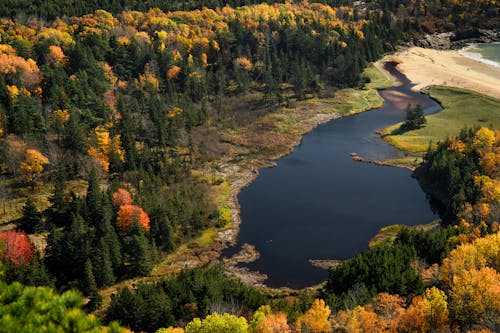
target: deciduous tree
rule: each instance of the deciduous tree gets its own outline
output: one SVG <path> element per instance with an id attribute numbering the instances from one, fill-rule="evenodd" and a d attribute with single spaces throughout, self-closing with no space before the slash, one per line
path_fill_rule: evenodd
<path id="1" fill-rule="evenodd" d="M 229 314 L 222 314 L 214 313 L 209 315 L 202 320 L 196 317 L 192 322 L 188 323 L 185 329 L 185 333 L 248 333 L 248 324 L 245 318 L 236 316 Z"/>
<path id="2" fill-rule="evenodd" d="M 48 158 L 41 153 L 37 150 L 33 149 L 28 149 L 25 153 L 24 160 L 20 163 L 20 167 L 21 171 L 24 176 L 26 181 L 31 183 L 34 188 L 36 179 L 41 175 L 44 169 L 44 165 L 50 164 Z"/>
<path id="3" fill-rule="evenodd" d="M 302 332 L 321 333 L 326 332 L 330 332 L 331 328 L 331 325 L 328 319 L 331 311 L 329 307 L 325 304 L 324 300 L 316 299 L 309 310 L 298 318 L 296 322 L 296 327 L 297 331 Z"/>
<path id="4" fill-rule="evenodd" d="M 35 251 L 33 246 L 24 232 L 16 231 L 8 231 L 0 232 L 0 258 L 6 263 L 15 265 L 28 264 L 33 260 Z"/>
<path id="5" fill-rule="evenodd" d="M 120 188 L 118 190 L 114 192 L 112 196 L 113 198 L 113 204 L 117 207 L 119 207 L 125 205 L 132 205 L 133 201 L 130 192 L 129 193 L 126 189 Z"/>
<path id="6" fill-rule="evenodd" d="M 149 231 L 150 229 L 150 220 L 148 214 L 140 207 L 133 205 L 121 205 L 117 217 L 116 224 L 121 234 L 124 235 L 131 229 L 134 224 L 136 224 L 144 229 L 144 230 Z"/>

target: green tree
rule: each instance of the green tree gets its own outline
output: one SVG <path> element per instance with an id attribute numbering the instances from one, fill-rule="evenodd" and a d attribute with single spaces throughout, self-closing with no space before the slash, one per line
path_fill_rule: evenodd
<path id="1" fill-rule="evenodd" d="M 185 329 L 185 333 L 248 333 L 248 324 L 245 318 L 232 315 L 226 313 L 222 315 L 217 313 L 213 313 L 202 320 L 195 318 L 192 322 L 188 323 Z"/>
<path id="2" fill-rule="evenodd" d="M 17 222 L 17 227 L 22 230 L 29 234 L 42 231 L 43 230 L 42 219 L 42 215 L 38 210 L 34 202 L 31 198 L 28 198 L 25 204 L 22 209 L 22 216 Z"/>
<path id="3" fill-rule="evenodd" d="M 40 332 L 106 332 L 113 333 L 126 332 L 118 324 L 112 323 L 107 327 L 103 326 L 95 316 L 88 315 L 81 309 L 83 300 L 82 296 L 76 291 L 68 291 L 60 295 L 56 294 L 54 290 L 46 287 L 26 287 L 18 282 L 8 285 L 0 280 L 0 333 L 6 333 L 17 332 L 21 333 Z"/>
<path id="4" fill-rule="evenodd" d="M 406 121 L 401 125 L 401 129 L 404 131 L 412 130 L 421 128 L 426 122 L 424 111 L 421 105 L 417 104 L 415 108 L 412 108 L 410 104 L 408 104 L 406 111 Z"/>
<path id="5" fill-rule="evenodd" d="M 150 244 L 141 227 L 135 225 L 131 231 L 131 234 L 125 240 L 124 250 L 126 256 L 125 260 L 128 264 L 128 271 L 131 276 L 140 276 L 149 274 L 156 260 L 157 255 L 156 253 L 156 249 Z"/>

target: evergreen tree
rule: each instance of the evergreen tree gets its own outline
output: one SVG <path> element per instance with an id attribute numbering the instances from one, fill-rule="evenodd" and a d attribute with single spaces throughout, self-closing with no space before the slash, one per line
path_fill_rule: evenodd
<path id="1" fill-rule="evenodd" d="M 128 271 L 131 276 L 139 276 L 148 275 L 154 264 L 156 255 L 154 247 L 149 243 L 147 238 L 144 234 L 143 229 L 135 224 L 129 235 L 125 240 L 125 245 L 124 250 L 126 254 L 126 260 L 128 264 Z"/>
<path id="2" fill-rule="evenodd" d="M 413 109 L 409 103 L 406 110 L 406 121 L 401 125 L 401 129 L 405 131 L 417 129 L 421 128 L 426 122 L 426 121 L 423 109 L 421 105 L 419 104 L 414 108 Z"/>
<path id="3" fill-rule="evenodd" d="M 66 176 L 63 167 L 59 166 L 56 170 L 57 172 L 54 184 L 54 188 L 52 194 L 49 198 L 50 205 L 46 211 L 48 222 L 52 223 L 59 227 L 63 226 L 69 222 L 69 213 L 70 209 L 65 191 L 67 186 L 66 180 Z"/>
<path id="4" fill-rule="evenodd" d="M 98 246 L 96 250 L 94 262 L 95 264 L 94 266 L 99 268 L 95 270 L 95 280 L 98 287 L 110 285 L 114 283 L 116 279 L 113 271 L 113 267 L 112 262 L 110 256 L 110 252 L 104 238 L 99 238 Z"/>
<path id="5" fill-rule="evenodd" d="M 17 227 L 22 230 L 29 234 L 37 232 L 41 232 L 43 230 L 42 219 L 42 215 L 38 210 L 34 202 L 31 198 L 28 198 L 25 204 L 22 209 L 22 216 L 17 222 Z"/>
<path id="6" fill-rule="evenodd" d="M 98 232 L 102 234 L 104 231 L 105 216 L 104 215 L 102 201 L 103 195 L 100 189 L 100 184 L 95 169 L 92 169 L 89 176 L 88 182 L 87 193 L 85 199 L 85 218 L 89 226 L 95 227 Z"/>
<path id="7" fill-rule="evenodd" d="M 24 264 L 17 266 L 8 266 L 5 272 L 5 279 L 8 283 L 17 282 L 23 283 L 24 285 L 35 286 L 47 286 L 54 287 L 54 279 L 49 273 L 39 253 L 37 253 L 34 258 L 33 261 L 28 264 Z"/>
<path id="8" fill-rule="evenodd" d="M 85 262 L 84 267 L 83 275 L 82 288 L 84 292 L 88 295 L 91 295 L 97 293 L 97 286 L 94 275 L 93 270 L 93 266 L 90 260 L 87 259 Z"/>

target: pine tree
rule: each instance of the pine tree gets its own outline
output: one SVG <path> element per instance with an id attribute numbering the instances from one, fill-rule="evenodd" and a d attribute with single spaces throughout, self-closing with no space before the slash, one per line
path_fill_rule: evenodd
<path id="1" fill-rule="evenodd" d="M 48 218 L 48 222 L 52 223 L 59 227 L 60 227 L 68 223 L 69 217 L 69 207 L 67 198 L 65 193 L 67 185 L 66 180 L 66 175 L 64 170 L 61 166 L 57 168 L 57 172 L 54 184 L 54 188 L 52 194 L 49 198 L 50 205 L 46 212 Z"/>
<path id="2" fill-rule="evenodd" d="M 89 302 L 86 307 L 90 312 L 100 306 L 102 299 L 98 292 L 98 291 L 93 271 L 93 266 L 90 260 L 86 260 L 84 268 L 83 283 L 83 288 L 86 294 L 89 295 Z"/>
<path id="3" fill-rule="evenodd" d="M 22 230 L 29 234 L 42 231 L 43 230 L 42 219 L 42 214 L 38 211 L 36 206 L 34 202 L 31 198 L 28 198 L 25 204 L 22 209 L 22 216 L 17 222 L 17 227 Z"/>
<path id="4" fill-rule="evenodd" d="M 83 291 L 87 294 L 90 294 L 96 291 L 97 291 L 97 286 L 94 275 L 93 270 L 93 266 L 90 260 L 87 259 L 85 262 L 84 267 L 82 286 Z"/>
<path id="5" fill-rule="evenodd" d="M 149 273 L 153 266 L 155 258 L 154 248 L 149 243 L 141 227 L 134 225 L 133 229 L 125 240 L 125 251 L 127 256 L 127 260 L 129 265 L 128 269 L 130 276 L 140 276 L 149 274 Z"/>
<path id="6" fill-rule="evenodd" d="M 421 105 L 419 104 L 414 108 L 413 109 L 409 103 L 406 110 L 406 121 L 401 125 L 401 129 L 405 131 L 417 129 L 421 128 L 426 122 L 424 111 Z"/>
<path id="7" fill-rule="evenodd" d="M 94 261 L 95 267 L 99 267 L 98 268 L 95 273 L 95 278 L 96 284 L 100 287 L 109 285 L 114 283 L 116 279 L 113 270 L 112 262 L 110 258 L 110 252 L 104 239 L 105 238 L 100 238 L 96 252 Z"/>
<path id="8" fill-rule="evenodd" d="M 105 230 L 105 225 L 104 227 L 106 216 L 103 207 L 103 195 L 100 189 L 100 184 L 97 175 L 96 171 L 93 169 L 89 175 L 87 193 L 85 200 L 86 210 L 85 219 L 89 226 L 94 227 L 99 234 L 103 234 Z"/>

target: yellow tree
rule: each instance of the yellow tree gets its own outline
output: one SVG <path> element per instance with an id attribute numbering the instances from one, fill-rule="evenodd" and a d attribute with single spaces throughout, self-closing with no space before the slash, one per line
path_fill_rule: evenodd
<path id="1" fill-rule="evenodd" d="M 161 328 L 156 331 L 156 333 L 184 333 L 184 329 L 182 328 L 176 327 L 178 328 L 170 327 L 168 328 Z"/>
<path id="2" fill-rule="evenodd" d="M 296 322 L 296 331 L 301 332 L 322 333 L 331 331 L 331 325 L 329 321 L 329 316 L 331 312 L 330 308 L 325 304 L 324 300 L 316 299 L 310 309 L 305 313 L 298 318 Z"/>
<path id="3" fill-rule="evenodd" d="M 489 235 L 483 238 L 476 239 L 473 243 L 461 245 L 452 251 L 448 257 L 444 259 L 440 272 L 440 279 L 449 289 L 454 283 L 454 282 L 464 271 L 474 269 L 478 270 L 485 267 L 490 267 L 497 270 L 500 269 L 500 231 L 495 234 Z"/>
<path id="4" fill-rule="evenodd" d="M 425 317 L 429 324 L 431 331 L 436 332 L 449 332 L 449 314 L 447 301 L 447 297 L 444 292 L 435 287 L 433 287 L 426 290 L 423 296 L 423 304 L 424 308 L 423 310 Z"/>
<path id="5" fill-rule="evenodd" d="M 34 187 L 36 179 L 42 174 L 45 165 L 49 164 L 49 159 L 38 151 L 34 149 L 28 149 L 25 153 L 24 160 L 20 164 L 20 169 L 26 181 L 31 183 L 32 187 Z"/>
<path id="6" fill-rule="evenodd" d="M 185 329 L 185 333 L 248 333 L 248 324 L 245 318 L 241 317 L 237 317 L 233 315 L 227 313 L 222 315 L 217 313 L 213 313 L 202 320 L 195 318 L 192 322 L 188 323 Z"/>
<path id="7" fill-rule="evenodd" d="M 462 327 L 470 327 L 476 324 L 493 329 L 500 326 L 500 275 L 494 268 L 486 267 L 478 270 L 474 269 L 464 271 L 454 278 L 450 293 L 450 306 L 453 311 L 455 319 L 462 324 Z"/>
<path id="8" fill-rule="evenodd" d="M 287 317 L 285 313 L 280 312 L 276 313 L 272 313 L 269 305 L 265 305 L 260 307 L 255 313 L 250 324 L 250 333 L 287 333 L 291 332 L 290 328 L 287 322 Z"/>
<path id="9" fill-rule="evenodd" d="M 393 332 L 386 330 L 385 321 L 372 310 L 371 306 L 367 305 L 368 306 L 356 306 L 353 310 L 343 311 L 339 311 L 339 312 L 334 319 L 333 323 L 335 332 L 339 331 L 353 333 L 380 333 Z"/>
<path id="10" fill-rule="evenodd" d="M 383 321 L 385 327 L 388 332 L 397 332 L 397 328 L 400 320 L 405 311 L 404 307 L 405 301 L 398 295 L 392 295 L 384 292 L 378 294 L 374 301 L 375 312 L 379 315 L 379 320 L 382 324 Z"/>

